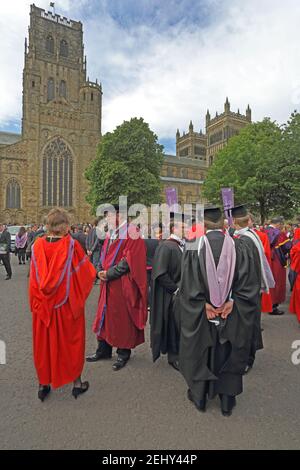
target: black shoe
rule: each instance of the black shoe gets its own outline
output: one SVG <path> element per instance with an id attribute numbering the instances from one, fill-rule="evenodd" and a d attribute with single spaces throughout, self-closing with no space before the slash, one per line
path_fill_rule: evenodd
<path id="1" fill-rule="evenodd" d="M 89 388 L 89 382 L 87 381 L 85 382 L 83 382 L 80 387 L 73 387 L 72 392 L 73 397 L 76 399 L 81 394 L 85 393 Z"/>
<path id="2" fill-rule="evenodd" d="M 6 280 L 10 280 L 11 278 L 11 276 L 7 275 L 5 279 Z"/>
<path id="3" fill-rule="evenodd" d="M 222 415 L 227 417 L 231 416 L 233 408 L 236 406 L 236 400 L 235 396 L 223 395 L 220 394 L 221 408 Z"/>
<path id="4" fill-rule="evenodd" d="M 50 392 L 51 391 L 51 387 L 49 385 L 47 386 L 43 386 L 43 388 L 39 389 L 38 394 L 38 398 L 43 402 Z"/>
<path id="5" fill-rule="evenodd" d="M 118 357 L 116 362 L 113 364 L 112 369 L 115 371 L 117 371 L 125 367 L 129 359 L 124 359 L 120 357 Z"/>
<path id="6" fill-rule="evenodd" d="M 188 389 L 187 394 L 188 399 L 192 402 L 197 409 L 197 410 L 201 412 L 205 412 L 206 410 L 206 399 L 202 400 L 200 400 L 199 404 L 195 402 L 191 391 L 192 390 Z"/>
<path id="7" fill-rule="evenodd" d="M 268 314 L 271 315 L 275 315 L 277 316 L 285 314 L 285 312 L 278 309 L 279 308 L 274 308 L 276 309 L 272 309 L 274 310 Z"/>
<path id="8" fill-rule="evenodd" d="M 170 362 L 170 361 L 168 362 L 170 366 L 172 366 L 175 370 L 179 371 L 180 370 L 179 367 L 179 361 L 175 360 L 177 361 Z"/>
<path id="9" fill-rule="evenodd" d="M 112 352 L 105 352 L 97 351 L 94 354 L 86 357 L 86 361 L 89 362 L 96 362 L 100 360 L 112 359 Z"/>

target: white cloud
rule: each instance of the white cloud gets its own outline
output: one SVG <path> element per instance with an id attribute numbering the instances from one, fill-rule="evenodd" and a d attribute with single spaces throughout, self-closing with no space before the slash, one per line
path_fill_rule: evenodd
<path id="1" fill-rule="evenodd" d="M 254 120 L 258 120 L 267 115 L 281 122 L 286 121 L 290 113 L 300 102 L 300 56 L 298 44 L 298 27 L 300 23 L 300 2 L 296 0 L 242 0 L 225 0 L 221 2 L 209 0 L 212 10 L 209 23 L 204 26 L 178 24 L 163 30 L 140 24 L 133 29 L 123 27 L 111 18 L 105 8 L 98 8 L 84 23 L 84 33 L 90 79 L 99 78 L 103 83 L 104 98 L 103 121 L 103 131 L 111 130 L 125 119 L 135 116 L 143 116 L 161 138 L 175 137 L 176 128 L 186 129 L 191 118 L 196 128 L 203 127 L 206 108 L 210 109 L 212 114 L 222 111 L 225 97 L 229 97 L 233 109 L 243 112 L 249 102 L 252 108 Z M 21 104 L 21 76 L 23 64 L 23 43 L 29 19 L 29 1 L 23 1 L 1 4 L 0 30 L 6 41 L 1 41 L 0 52 L 0 104 L 0 124 L 20 116 Z M 58 4 L 72 17 L 72 1 L 62 0 Z M 38 5 L 46 8 L 50 2 L 39 0 Z"/>

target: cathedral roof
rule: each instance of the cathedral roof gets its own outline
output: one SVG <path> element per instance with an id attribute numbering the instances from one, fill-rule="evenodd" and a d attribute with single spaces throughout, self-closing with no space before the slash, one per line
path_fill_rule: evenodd
<path id="1" fill-rule="evenodd" d="M 15 143 L 21 140 L 23 135 L 14 133 L 8 132 L 4 132 L 0 131 L 0 145 L 10 145 Z"/>

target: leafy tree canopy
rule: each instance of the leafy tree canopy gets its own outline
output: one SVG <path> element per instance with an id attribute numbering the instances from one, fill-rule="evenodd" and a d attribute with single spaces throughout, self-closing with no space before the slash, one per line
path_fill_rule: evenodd
<path id="1" fill-rule="evenodd" d="M 204 185 L 204 194 L 207 200 L 216 203 L 221 203 L 221 187 L 234 187 L 235 203 L 246 203 L 253 212 L 260 215 L 262 221 L 275 214 L 290 217 L 296 212 L 300 201 L 299 183 L 300 179 L 300 114 L 294 114 L 284 128 L 279 127 L 276 123 L 267 118 L 261 122 L 253 123 L 247 126 L 236 136 L 230 139 L 227 146 L 218 153 L 214 163 L 210 169 Z"/>
<path id="2" fill-rule="evenodd" d="M 163 146 L 158 144 L 157 137 L 150 129 L 148 124 L 141 118 L 132 118 L 116 128 L 114 132 L 105 134 L 98 147 L 96 159 L 92 161 L 85 174 L 90 184 L 90 190 L 87 199 L 95 212 L 98 205 L 104 203 L 118 203 L 120 196 L 128 196 L 128 206 L 138 202 L 147 206 L 161 201 L 161 189 L 160 174 L 163 161 Z"/>

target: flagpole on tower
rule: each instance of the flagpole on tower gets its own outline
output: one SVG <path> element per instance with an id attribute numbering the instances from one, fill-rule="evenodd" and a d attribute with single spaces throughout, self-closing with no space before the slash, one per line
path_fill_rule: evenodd
<path id="1" fill-rule="evenodd" d="M 55 17 L 55 2 L 50 2 L 50 7 L 52 8 L 52 12 Z"/>

